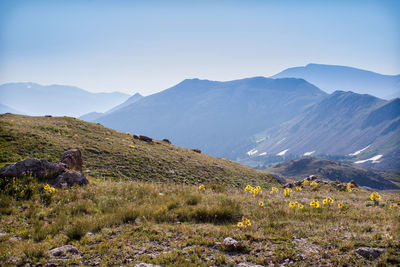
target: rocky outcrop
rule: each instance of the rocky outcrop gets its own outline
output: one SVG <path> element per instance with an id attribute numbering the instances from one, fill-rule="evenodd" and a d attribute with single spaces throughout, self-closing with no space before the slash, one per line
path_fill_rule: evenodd
<path id="1" fill-rule="evenodd" d="M 80 254 L 79 250 L 74 246 L 72 245 L 66 245 L 64 246 L 55 248 L 49 251 L 49 254 L 53 256 L 60 256 L 68 254 L 66 253 L 73 254 Z"/>
<path id="2" fill-rule="evenodd" d="M 4 166 L 4 167 L 0 169 L 0 178 L 7 178 L 31 176 L 36 178 L 41 181 L 45 181 L 53 179 L 67 170 L 66 165 L 62 163 L 57 163 L 51 162 L 46 159 L 38 159 L 32 158 L 34 159 L 29 158 L 13 164 L 8 164 Z"/>
<path id="3" fill-rule="evenodd" d="M 146 142 L 150 143 L 153 142 L 153 139 L 149 137 L 141 135 L 139 135 L 135 134 L 134 136 L 133 134 L 134 139 L 136 139 Z"/>
<path id="4" fill-rule="evenodd" d="M 171 144 L 170 140 L 168 139 L 164 139 L 161 141 L 167 142 L 165 143 Z"/>
<path id="5" fill-rule="evenodd" d="M 356 249 L 356 253 L 365 258 L 370 259 L 374 259 L 378 258 L 381 254 L 385 252 L 385 250 L 381 248 L 359 247 L 361 248 Z"/>
<path id="6" fill-rule="evenodd" d="M 78 149 L 71 149 L 67 151 L 63 153 L 63 154 L 61 157 L 60 162 L 66 164 L 68 168 L 68 169 L 73 170 L 82 171 L 82 166 L 83 164 L 82 159 L 82 155 L 80 150 Z"/>
<path id="7" fill-rule="evenodd" d="M 82 186 L 88 184 L 88 180 L 86 178 L 81 172 L 73 171 L 66 171 L 55 178 L 55 179 L 52 183 L 56 186 L 60 187 L 65 186 L 79 185 Z"/>
<path id="8" fill-rule="evenodd" d="M 199 149 L 193 149 L 191 150 L 197 153 L 201 154 L 201 150 Z"/>
<path id="9" fill-rule="evenodd" d="M 31 176 L 42 182 L 46 182 L 55 186 L 64 186 L 83 185 L 88 184 L 88 181 L 82 173 L 82 156 L 80 150 L 76 149 L 72 149 L 65 152 L 62 156 L 60 162 L 51 162 L 46 159 L 26 159 L 16 163 L 7 165 L 0 169 L 0 178 L 5 179 L 26 177 L 27 176 Z M 79 171 L 73 171 L 69 169 L 74 169 Z"/>

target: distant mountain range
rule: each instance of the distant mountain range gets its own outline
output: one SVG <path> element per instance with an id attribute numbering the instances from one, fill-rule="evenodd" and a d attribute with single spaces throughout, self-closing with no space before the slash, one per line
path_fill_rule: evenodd
<path id="1" fill-rule="evenodd" d="M 79 117 L 79 119 L 87 121 L 94 121 L 98 119 L 106 114 L 108 114 L 124 108 L 135 102 L 139 100 L 144 97 L 141 94 L 137 93 L 135 94 L 127 99 L 127 100 L 120 104 L 103 113 L 99 112 L 91 112 L 83 115 Z"/>
<path id="2" fill-rule="evenodd" d="M 343 66 L 316 64 L 309 64 L 302 67 L 295 67 L 287 69 L 271 77 L 272 78 L 285 78 L 287 77 L 300 78 L 304 79 L 325 91 L 331 93 L 338 90 L 345 91 L 350 91 L 362 94 L 368 94 L 385 99 L 390 99 L 400 97 L 400 75 L 384 75 L 369 71 L 350 67 Z"/>
<path id="3" fill-rule="evenodd" d="M 44 86 L 32 83 L 21 83 L 5 84 L 0 86 L 0 103 L 9 107 L 0 106 L 0 111 L 38 115 L 66 115 L 78 117 L 83 120 L 101 123 L 108 127 L 161 139 L 168 138 L 176 145 L 191 148 L 199 148 L 205 153 L 234 160 L 255 168 L 266 168 L 275 163 L 304 157 L 313 156 L 353 163 L 357 166 L 385 170 L 400 171 L 400 99 L 385 100 L 376 96 L 387 98 L 391 95 L 398 95 L 400 75 L 394 76 L 384 75 L 348 67 L 312 64 L 302 67 L 290 68 L 270 78 L 257 77 L 224 82 L 194 79 L 188 79 L 170 88 L 146 97 L 136 94 L 130 97 L 121 93 L 104 93 L 94 94 L 75 87 L 58 85 Z"/>
<path id="4" fill-rule="evenodd" d="M 334 157 L 361 164 L 380 169 L 380 165 L 390 167 L 385 170 L 400 170 L 400 161 L 399 152 L 391 157 L 382 157 L 392 151 L 400 149 L 400 99 L 387 101 L 368 95 L 362 95 L 350 92 L 336 91 L 300 114 L 294 118 L 274 128 L 270 127 L 256 136 L 262 141 L 255 143 L 248 157 L 243 157 L 240 161 L 255 166 L 260 164 L 268 166 L 272 162 L 279 162 L 283 160 L 292 159 L 304 156 Z"/>
<path id="5" fill-rule="evenodd" d="M 267 170 L 268 172 L 277 174 L 281 177 L 296 180 L 302 180 L 310 175 L 315 175 L 319 178 L 329 180 L 345 182 L 349 182 L 353 180 L 358 184 L 362 186 L 366 186 L 379 189 L 399 189 L 397 185 L 386 179 L 377 171 L 368 170 L 357 167 L 351 164 L 343 163 L 337 161 L 308 157 L 305 158 L 279 163 Z"/>
<path id="6" fill-rule="evenodd" d="M 10 107 L 6 105 L 0 104 L 0 114 L 8 113 L 19 114 L 25 114 L 22 112 L 17 110 Z"/>
<path id="7" fill-rule="evenodd" d="M 95 120 L 109 127 L 123 131 L 138 133 L 160 139 L 167 138 L 177 145 L 190 148 L 199 148 L 206 153 L 217 156 L 233 159 L 246 152 L 252 141 L 252 136 L 268 127 L 276 127 L 307 109 L 316 102 L 326 97 L 326 93 L 302 79 L 287 78 L 283 79 L 270 79 L 262 77 L 251 78 L 226 82 L 220 82 L 195 79 L 185 80 L 173 87 L 156 94 L 142 98 L 132 104 L 103 116 Z"/>
<path id="8" fill-rule="evenodd" d="M 19 112 L 30 115 L 43 115 L 70 116 L 77 117 L 92 111 L 103 112 L 112 108 L 128 99 L 129 95 L 117 92 L 109 93 L 92 93 L 76 87 L 60 85 L 51 85 L 45 86 L 34 83 L 7 83 L 0 86 L 0 104 L 5 105 Z"/>

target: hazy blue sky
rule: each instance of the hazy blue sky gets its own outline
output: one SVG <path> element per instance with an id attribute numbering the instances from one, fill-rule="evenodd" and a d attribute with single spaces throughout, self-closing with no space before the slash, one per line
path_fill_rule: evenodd
<path id="1" fill-rule="evenodd" d="M 260 1 L 122 1 L 56 0 L 46 1 L 0 0 L 0 83 L 10 82 L 29 81 L 45 84 L 61 84 L 74 85 L 92 91 L 122 91 L 130 93 L 139 92 L 145 95 L 167 88 L 186 78 L 199 78 L 215 80 L 228 80 L 254 76 L 270 76 L 288 67 L 317 63 L 353 66 L 386 74 L 400 74 L 400 1 L 369 0 L 351 1 L 302 1 L 298 0 Z"/>

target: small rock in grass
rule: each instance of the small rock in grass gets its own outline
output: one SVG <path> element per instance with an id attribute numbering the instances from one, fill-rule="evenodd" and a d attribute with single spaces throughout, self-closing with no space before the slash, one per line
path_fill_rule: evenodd
<path id="1" fill-rule="evenodd" d="M 223 244 L 224 249 L 228 251 L 242 251 L 246 250 L 242 243 L 230 237 L 228 237 L 224 239 Z"/>
<path id="2" fill-rule="evenodd" d="M 375 259 L 379 257 L 385 250 L 381 248 L 373 248 L 365 247 L 361 247 L 357 249 L 356 248 L 356 253 L 368 259 L 369 258 Z"/>
<path id="3" fill-rule="evenodd" d="M 234 266 L 239 267 L 262 267 L 262 265 L 252 264 L 254 263 L 241 262 L 243 263 L 240 263 Z"/>
<path id="4" fill-rule="evenodd" d="M 70 245 L 66 245 L 61 247 L 55 248 L 49 251 L 49 253 L 53 256 L 60 256 L 64 254 L 70 253 L 71 254 L 80 254 L 79 250 L 74 246 Z"/>
<path id="5" fill-rule="evenodd" d="M 135 264 L 134 267 L 160 267 L 162 266 L 152 264 L 144 263 L 138 263 L 140 264 Z"/>

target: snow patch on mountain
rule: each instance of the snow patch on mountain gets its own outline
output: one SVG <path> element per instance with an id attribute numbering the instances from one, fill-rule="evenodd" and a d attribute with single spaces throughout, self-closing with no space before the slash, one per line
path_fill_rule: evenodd
<path id="1" fill-rule="evenodd" d="M 364 148 L 353 153 L 347 154 L 350 156 L 355 156 L 361 153 L 370 147 L 370 145 L 368 145 L 368 146 Z"/>
<path id="2" fill-rule="evenodd" d="M 286 149 L 282 151 L 275 155 L 279 156 L 283 156 L 287 153 L 289 149 Z"/>
<path id="3" fill-rule="evenodd" d="M 250 156 L 251 156 L 257 153 L 259 151 L 255 149 L 253 149 L 249 151 L 246 153 Z"/>
<path id="4" fill-rule="evenodd" d="M 310 152 L 306 152 L 302 155 L 306 156 L 310 156 L 315 153 L 315 150 Z"/>
<path id="5" fill-rule="evenodd" d="M 375 156 L 365 160 L 362 160 L 354 162 L 355 164 L 359 164 L 364 163 L 368 161 L 371 161 L 373 163 L 377 163 L 381 162 L 378 160 L 384 155 L 377 155 Z"/>

